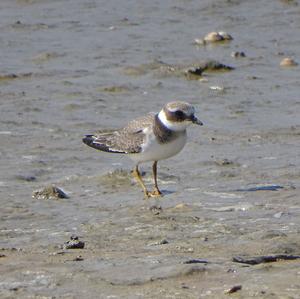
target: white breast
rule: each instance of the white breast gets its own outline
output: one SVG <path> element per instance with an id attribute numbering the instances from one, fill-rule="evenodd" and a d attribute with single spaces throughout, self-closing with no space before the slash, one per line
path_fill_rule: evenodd
<path id="1" fill-rule="evenodd" d="M 153 134 L 148 134 L 145 144 L 142 145 L 142 152 L 137 154 L 131 154 L 130 157 L 132 159 L 137 163 L 151 161 L 157 161 L 165 159 L 175 155 L 180 152 L 186 143 L 187 136 L 185 131 L 183 131 L 182 134 L 179 134 L 178 137 L 170 142 L 164 143 L 163 144 L 159 143 Z"/>

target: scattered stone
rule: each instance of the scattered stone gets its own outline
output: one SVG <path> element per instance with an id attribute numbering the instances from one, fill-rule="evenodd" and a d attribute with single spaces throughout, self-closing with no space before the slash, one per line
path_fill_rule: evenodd
<path id="1" fill-rule="evenodd" d="M 212 90 L 220 91 L 224 91 L 224 87 L 220 86 L 210 86 L 209 88 Z"/>
<path id="2" fill-rule="evenodd" d="M 69 241 L 65 242 L 63 246 L 63 248 L 64 250 L 69 249 L 83 249 L 85 245 L 86 244 L 82 241 L 80 241 L 78 236 L 71 236 Z"/>
<path id="3" fill-rule="evenodd" d="M 0 250 L 3 251 L 11 251 L 14 252 L 16 251 L 20 252 L 24 250 L 21 248 L 11 247 L 9 248 L 1 248 Z"/>
<path id="4" fill-rule="evenodd" d="M 33 192 L 33 193 L 32 197 L 38 199 L 53 199 L 57 200 L 63 198 L 69 198 L 69 196 L 61 189 L 53 185 L 51 185 L 39 190 Z"/>
<path id="5" fill-rule="evenodd" d="M 209 262 L 205 260 L 199 259 L 192 259 L 188 260 L 182 263 L 185 264 L 197 264 L 201 263 L 204 264 L 208 264 Z"/>
<path id="6" fill-rule="evenodd" d="M 162 207 L 160 206 L 154 205 L 149 208 L 149 210 L 155 215 L 159 215 L 162 211 Z"/>
<path id="7" fill-rule="evenodd" d="M 280 63 L 280 66 L 283 67 L 291 67 L 296 66 L 299 64 L 292 59 L 293 58 L 288 57 L 285 58 L 284 57 Z"/>
<path id="8" fill-rule="evenodd" d="M 208 33 L 204 38 L 204 41 L 207 42 L 212 42 L 212 43 L 216 42 L 223 41 L 223 38 L 221 34 L 218 33 L 220 32 L 212 32 Z"/>
<path id="9" fill-rule="evenodd" d="M 242 263 L 251 265 L 255 265 L 263 263 L 276 262 L 280 261 L 281 260 L 291 260 L 300 259 L 300 255 L 290 255 L 282 254 L 278 254 L 276 255 L 262 256 L 250 257 L 246 258 L 242 257 L 233 257 L 233 262 Z"/>
<path id="10" fill-rule="evenodd" d="M 196 63 L 190 66 L 186 69 L 184 71 L 185 76 L 189 79 L 198 79 L 198 77 L 201 77 L 203 72 L 206 71 L 220 71 L 225 70 L 223 71 L 229 70 L 233 70 L 234 68 L 230 66 L 225 65 L 217 61 L 213 60 L 207 60 L 207 61 L 200 63 Z"/>
<path id="11" fill-rule="evenodd" d="M 215 60 L 208 59 L 203 61 L 196 61 L 191 63 L 185 64 L 175 64 L 173 65 L 165 63 L 161 61 L 155 61 L 151 63 L 147 64 L 143 64 L 139 66 L 134 67 L 130 67 L 130 69 L 137 70 L 133 73 L 140 75 L 146 74 L 152 71 L 157 75 L 161 77 L 178 76 L 183 76 L 187 79 L 195 80 L 195 79 L 199 80 L 199 76 L 201 78 L 203 72 L 210 71 L 227 71 L 235 69 L 230 66 L 221 63 Z M 131 76 L 133 71 L 129 72 L 127 67 L 126 69 L 126 74 Z"/>
<path id="12" fill-rule="evenodd" d="M 7 256 L 4 254 L 0 254 L 0 258 L 3 258 Z"/>
<path id="13" fill-rule="evenodd" d="M 186 253 L 192 253 L 194 252 L 194 248 L 190 247 L 188 247 L 179 245 L 175 247 L 178 251 Z"/>
<path id="14" fill-rule="evenodd" d="M 0 81 L 9 80 L 20 79 L 28 77 L 30 77 L 34 74 L 30 73 L 26 73 L 20 74 L 10 73 L 12 74 L 0 74 Z"/>
<path id="15" fill-rule="evenodd" d="M 233 37 L 231 35 L 224 31 L 219 31 L 218 34 L 222 36 L 223 40 L 227 41 L 232 40 L 233 40 Z"/>
<path id="16" fill-rule="evenodd" d="M 165 239 L 164 239 L 160 241 L 159 240 L 158 245 L 162 245 L 170 243 L 169 242 L 169 241 Z"/>
<path id="17" fill-rule="evenodd" d="M 233 165 L 234 163 L 234 162 L 226 158 L 224 159 L 215 161 L 216 164 L 220 166 L 226 166 Z"/>
<path id="18" fill-rule="evenodd" d="M 53 28 L 56 26 L 54 25 L 48 25 L 44 23 L 29 24 L 23 23 L 19 20 L 17 21 L 10 26 L 14 29 L 31 30 L 37 30 Z M 28 1 L 30 0 L 26 0 Z"/>
<path id="19" fill-rule="evenodd" d="M 37 177 L 36 179 L 36 176 L 32 175 L 25 175 L 19 174 L 21 175 L 17 175 L 14 177 L 18 180 L 22 181 L 31 182 L 36 181 Z"/>
<path id="20" fill-rule="evenodd" d="M 281 218 L 284 213 L 282 212 L 277 212 L 279 213 L 275 213 L 273 216 L 273 217 L 278 219 Z"/>
<path id="21" fill-rule="evenodd" d="M 182 289 L 189 289 L 189 287 L 184 283 L 182 283 L 181 286 Z"/>
<path id="22" fill-rule="evenodd" d="M 241 51 L 240 52 L 238 51 L 234 51 L 231 53 L 231 57 L 236 58 L 246 57 L 245 53 Z"/>
<path id="23" fill-rule="evenodd" d="M 203 68 L 199 67 L 191 67 L 185 71 L 185 74 L 188 75 L 202 76 L 202 74 L 204 70 Z"/>
<path id="24" fill-rule="evenodd" d="M 204 63 L 203 62 L 203 67 L 205 71 L 214 71 L 225 70 L 223 71 L 230 70 L 234 70 L 234 67 L 229 66 L 221 63 L 215 60 L 209 60 Z"/>
<path id="25" fill-rule="evenodd" d="M 149 244 L 149 246 L 153 246 L 162 245 L 169 244 L 169 241 L 165 239 L 161 239 L 163 240 L 153 243 Z"/>
<path id="26" fill-rule="evenodd" d="M 82 261 L 85 259 L 80 255 L 76 257 L 72 260 L 75 261 Z"/>
<path id="27" fill-rule="evenodd" d="M 227 32 L 221 31 L 219 32 L 211 32 L 209 33 L 202 39 L 197 38 L 194 40 L 195 44 L 200 45 L 205 45 L 208 43 L 214 43 L 228 41 L 233 40 L 233 37 L 229 34 Z"/>
<path id="28" fill-rule="evenodd" d="M 231 294 L 236 292 L 242 289 L 242 285 L 238 285 L 234 286 L 224 292 L 226 294 Z"/>

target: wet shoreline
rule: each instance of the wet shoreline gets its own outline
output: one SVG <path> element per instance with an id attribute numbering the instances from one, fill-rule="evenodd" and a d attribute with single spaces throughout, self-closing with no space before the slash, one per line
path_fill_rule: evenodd
<path id="1" fill-rule="evenodd" d="M 3 0 L 0 5 L 0 23 L 2 60 L 0 74 L 1 107 L 0 112 L 0 186 L 1 190 L 0 251 L 0 298 L 168 298 L 299 298 L 299 260 L 288 258 L 300 256 L 299 219 L 299 93 L 299 65 L 282 66 L 280 61 L 289 56 L 299 64 L 298 1 L 273 1 L 262 4 L 258 1 L 217 1 L 138 2 L 97 2 L 67 1 Z M 100 129 L 119 128 L 138 115 L 160 110 L 164 103 L 176 99 L 185 100 L 193 104 L 205 127 L 190 129 L 187 147 L 178 155 L 159 163 L 159 182 L 164 194 L 164 198 L 145 200 L 131 174 L 132 162 L 125 157 L 97 152 L 89 149 L 81 142 L 82 136 Z M 233 40 L 201 44 L 194 43 L 214 31 L 227 31 Z M 213 61 L 232 68 L 232 70 L 207 70 Z M 151 184 L 151 165 L 142 166 L 146 184 Z M 234 258 L 254 263 L 244 264 L 236 262 Z M 66 196 L 61 195 L 53 186 L 60 188 Z M 38 193 L 48 186 L 47 193 Z"/>

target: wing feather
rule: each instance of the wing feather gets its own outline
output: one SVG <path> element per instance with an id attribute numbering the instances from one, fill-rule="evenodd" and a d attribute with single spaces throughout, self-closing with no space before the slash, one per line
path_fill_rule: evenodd
<path id="1" fill-rule="evenodd" d="M 120 130 L 100 132 L 94 135 L 87 135 L 83 138 L 83 142 L 89 146 L 102 151 L 114 153 L 121 153 L 126 154 L 137 153 L 141 152 L 142 148 L 142 144 L 144 143 L 145 139 L 144 129 L 152 125 L 154 120 L 154 114 L 149 114 L 143 117 L 130 121 L 127 126 Z"/>

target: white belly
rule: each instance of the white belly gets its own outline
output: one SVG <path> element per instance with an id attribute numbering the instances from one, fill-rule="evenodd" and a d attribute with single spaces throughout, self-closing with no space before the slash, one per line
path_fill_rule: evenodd
<path id="1" fill-rule="evenodd" d="M 137 163 L 151 161 L 157 161 L 169 158 L 170 157 L 175 155 L 182 150 L 182 149 L 186 143 L 187 135 L 186 137 L 186 132 L 182 132 L 184 133 L 180 135 L 175 139 L 170 142 L 161 144 L 157 142 L 157 141 L 154 137 L 154 135 L 150 136 L 149 137 L 146 144 L 142 146 L 143 150 L 141 153 L 135 154 L 131 154 L 130 157 L 133 160 Z"/>

